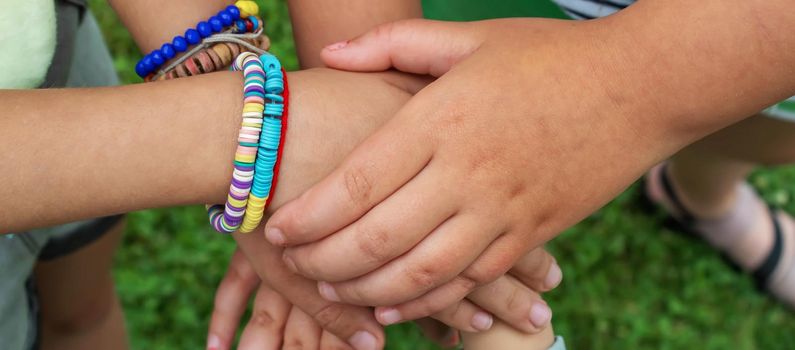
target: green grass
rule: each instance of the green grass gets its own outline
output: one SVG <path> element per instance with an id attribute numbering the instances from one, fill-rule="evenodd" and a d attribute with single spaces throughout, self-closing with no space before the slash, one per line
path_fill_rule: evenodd
<path id="1" fill-rule="evenodd" d="M 779 304 L 755 291 L 748 278 L 738 275 L 724 265 L 718 254 L 704 245 L 662 228 L 659 217 L 646 215 L 638 207 L 637 189 L 632 188 L 604 208 L 564 234 L 548 246 L 564 269 L 564 283 L 547 297 L 555 313 L 554 323 L 557 333 L 564 335 L 571 349 L 701 348 L 708 349 L 785 349 L 795 347 L 795 320 L 792 313 Z M 147 210 L 131 214 L 129 228 L 117 258 L 115 272 L 134 349 L 195 349 L 203 347 L 214 290 L 223 273 L 234 244 L 231 238 L 214 234 L 206 223 L 203 209 L 199 207 Z M 138 82 L 131 68 L 140 56 L 127 33 L 102 0 L 91 0 L 115 59 L 115 64 L 124 82 Z M 795 167 L 758 171 L 751 182 L 775 205 L 794 212 Z M 275 52 L 284 59 L 288 68 L 297 68 L 286 9 L 283 2 L 268 1 L 263 7 Z M 410 325 L 389 328 L 389 349 L 432 349 Z M 471 18 L 478 13 L 470 8 L 468 14 L 454 15 L 444 12 L 440 2 L 426 2 L 434 17 L 454 19 Z M 556 15 L 547 4 L 543 14 Z"/>

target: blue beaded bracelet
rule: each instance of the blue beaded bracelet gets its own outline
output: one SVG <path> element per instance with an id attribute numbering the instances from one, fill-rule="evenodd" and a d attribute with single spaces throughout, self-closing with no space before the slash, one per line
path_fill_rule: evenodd
<path id="1" fill-rule="evenodd" d="M 260 21 L 253 16 L 243 15 L 238 5 L 230 5 L 207 20 L 199 22 L 196 27 L 187 29 L 183 36 L 178 36 L 174 37 L 171 43 L 166 43 L 159 49 L 153 51 L 143 57 L 135 66 L 135 71 L 140 77 L 144 78 L 151 74 L 156 72 L 165 62 L 173 58 L 178 54 L 187 51 L 191 45 L 199 44 L 203 39 L 215 34 L 231 28 L 234 32 L 240 33 L 256 31 L 261 25 Z"/>

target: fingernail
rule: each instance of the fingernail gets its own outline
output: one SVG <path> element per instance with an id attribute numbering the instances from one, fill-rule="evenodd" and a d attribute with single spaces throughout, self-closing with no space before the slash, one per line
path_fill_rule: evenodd
<path id="1" fill-rule="evenodd" d="M 326 282 L 318 282 L 318 286 L 319 292 L 323 298 L 329 301 L 340 302 L 341 300 L 337 294 L 333 286 Z"/>
<path id="2" fill-rule="evenodd" d="M 339 50 L 344 48 L 348 45 L 350 41 L 348 40 L 344 40 L 346 41 L 342 41 L 326 46 L 325 49 L 330 51 L 334 51 Z"/>
<path id="3" fill-rule="evenodd" d="M 283 262 L 284 262 L 288 269 L 294 273 L 298 273 L 298 271 L 297 267 L 295 263 L 287 254 L 283 254 L 282 257 Z"/>
<path id="4" fill-rule="evenodd" d="M 535 327 L 540 329 L 546 327 L 550 321 L 552 316 L 551 310 L 545 303 L 539 302 L 535 302 L 530 311 L 530 321 Z"/>
<path id="5" fill-rule="evenodd" d="M 275 245 L 280 246 L 284 245 L 285 241 L 285 237 L 283 233 L 280 229 L 276 228 L 269 228 L 266 232 L 266 239 L 271 243 Z"/>
<path id="6" fill-rule="evenodd" d="M 207 343 L 207 350 L 218 350 L 220 347 L 220 338 L 215 335 L 212 334 L 208 336 Z"/>
<path id="7" fill-rule="evenodd" d="M 547 289 L 550 290 L 555 288 L 561 283 L 562 279 L 562 271 L 557 263 L 553 263 L 550 267 L 547 275 L 544 282 Z"/>
<path id="8" fill-rule="evenodd" d="M 492 324 L 493 324 L 493 320 L 492 316 L 484 312 L 478 312 L 473 316 L 471 324 L 476 330 L 481 331 L 485 331 L 491 328 Z"/>
<path id="9" fill-rule="evenodd" d="M 389 325 L 397 323 L 402 320 L 402 315 L 397 309 L 391 308 L 390 309 L 386 309 L 380 313 L 380 318 L 383 325 Z"/>
<path id="10" fill-rule="evenodd" d="M 364 331 L 358 331 L 349 339 L 349 343 L 357 350 L 377 350 L 377 341 L 375 337 L 368 332 Z"/>

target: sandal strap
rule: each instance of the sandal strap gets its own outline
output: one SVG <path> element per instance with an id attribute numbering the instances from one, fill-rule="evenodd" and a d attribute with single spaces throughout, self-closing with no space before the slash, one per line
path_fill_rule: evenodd
<path id="1" fill-rule="evenodd" d="M 766 290 L 770 278 L 778 266 L 783 250 L 783 235 L 779 219 L 775 212 L 772 208 L 768 207 L 774 230 L 774 241 L 773 246 L 762 264 L 751 273 L 757 288 L 761 290 Z"/>
<path id="2" fill-rule="evenodd" d="M 660 167 L 660 178 L 663 189 L 666 195 L 679 214 L 677 220 L 683 225 L 689 228 L 693 227 L 695 223 L 695 217 L 684 207 L 669 178 L 668 173 L 668 164 L 666 163 Z"/>

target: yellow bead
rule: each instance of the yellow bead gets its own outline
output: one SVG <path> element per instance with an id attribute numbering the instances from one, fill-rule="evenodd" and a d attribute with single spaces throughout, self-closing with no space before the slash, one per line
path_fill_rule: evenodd
<path id="1" fill-rule="evenodd" d="M 255 1 L 246 0 L 236 1 L 235 5 L 240 11 L 240 18 L 246 18 L 250 16 L 254 16 L 259 14 L 259 10 L 258 6 Z"/>
<path id="2" fill-rule="evenodd" d="M 264 106 L 259 107 L 251 106 L 245 106 L 242 111 L 243 113 L 250 112 L 261 114 L 264 112 Z"/>
<path id="3" fill-rule="evenodd" d="M 230 196 L 228 196 L 228 200 L 229 204 L 237 208 L 242 208 L 246 206 L 247 205 L 247 201 L 245 199 L 241 200 L 236 199 Z"/>
<path id="4" fill-rule="evenodd" d="M 262 123 L 244 122 L 243 121 L 242 126 L 245 127 L 260 128 L 262 127 Z"/>
<path id="5" fill-rule="evenodd" d="M 256 155 L 248 155 L 236 154 L 234 160 L 239 162 L 246 163 L 254 163 L 256 159 Z"/>
<path id="6" fill-rule="evenodd" d="M 264 110 L 265 106 L 263 104 L 257 103 L 245 103 L 244 106 L 244 110 L 248 109 L 259 110 Z"/>

